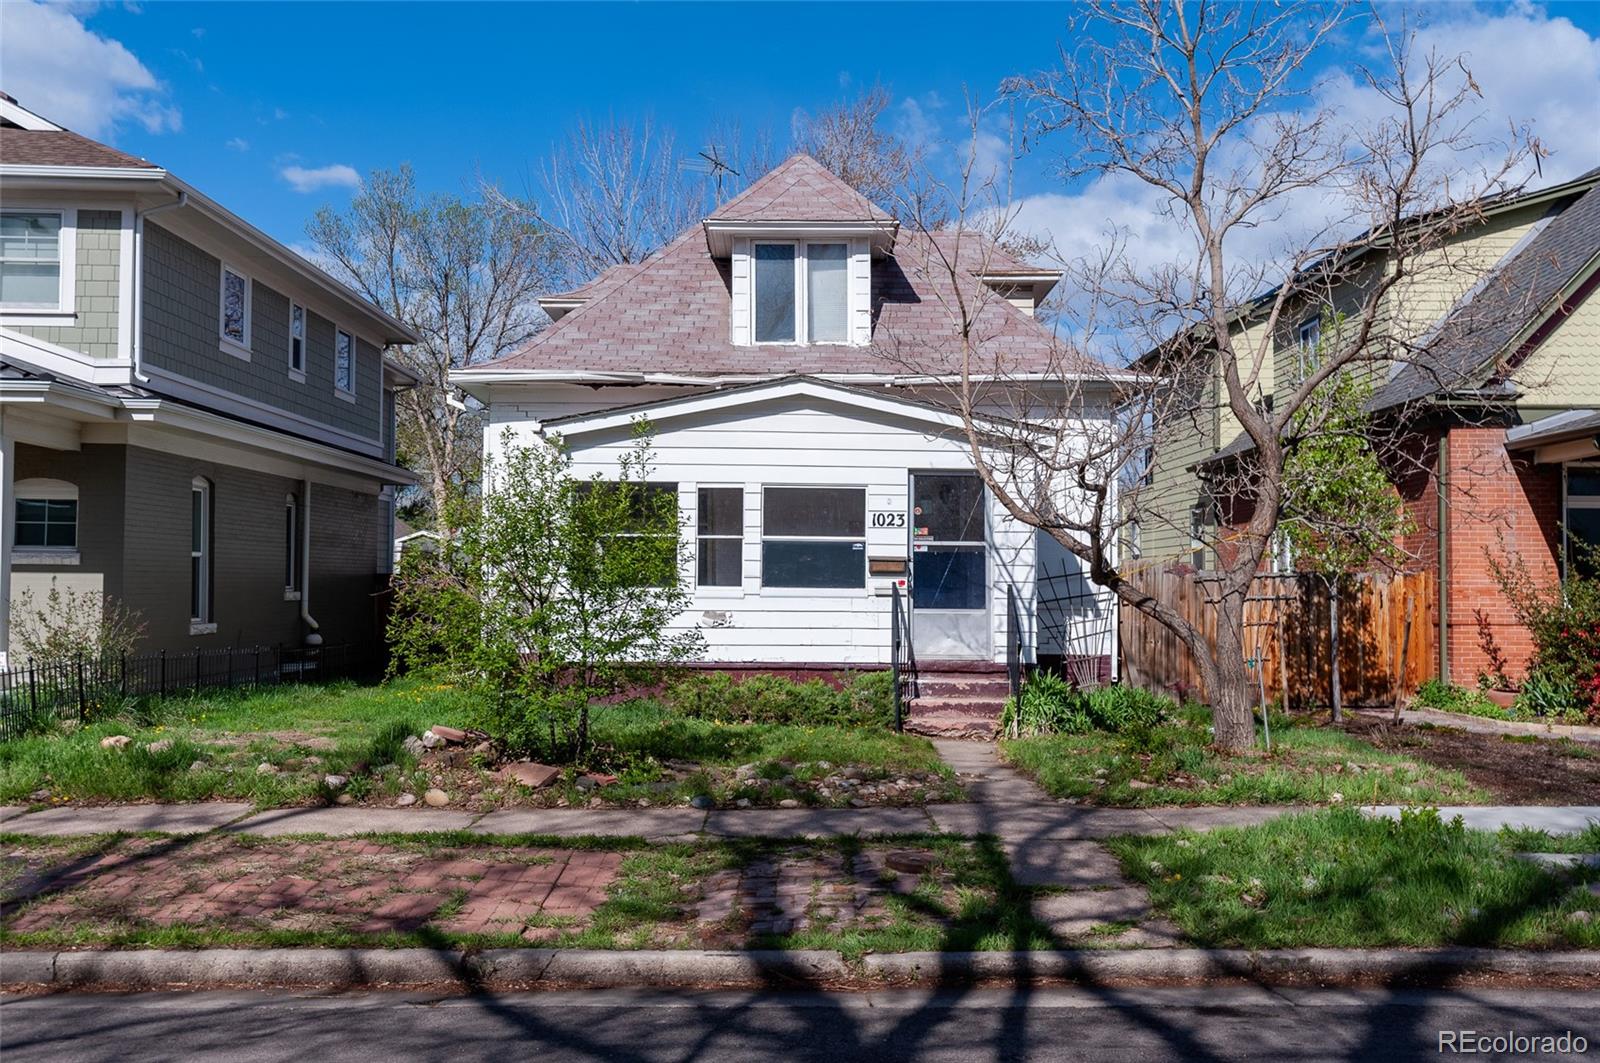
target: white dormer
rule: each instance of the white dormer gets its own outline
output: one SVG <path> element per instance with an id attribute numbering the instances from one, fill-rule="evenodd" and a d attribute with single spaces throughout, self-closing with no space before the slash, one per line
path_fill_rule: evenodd
<path id="1" fill-rule="evenodd" d="M 731 337 L 736 345 L 803 345 L 830 344 L 863 346 L 871 343 L 871 241 L 864 236 L 816 230 L 808 234 L 779 233 L 735 237 L 731 245 Z"/>

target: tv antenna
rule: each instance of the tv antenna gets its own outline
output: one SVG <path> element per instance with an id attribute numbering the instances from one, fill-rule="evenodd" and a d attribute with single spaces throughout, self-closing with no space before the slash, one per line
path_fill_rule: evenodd
<path id="1" fill-rule="evenodd" d="M 737 177 L 742 175 L 722 157 L 721 150 L 715 145 L 708 145 L 706 149 L 696 153 L 696 157 L 683 160 L 680 167 L 692 172 L 710 176 L 715 180 L 717 199 L 721 201 L 725 176 L 729 175 Z"/>

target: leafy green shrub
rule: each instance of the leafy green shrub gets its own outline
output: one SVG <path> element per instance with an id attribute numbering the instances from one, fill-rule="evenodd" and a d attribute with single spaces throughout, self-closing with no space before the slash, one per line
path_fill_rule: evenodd
<path id="1" fill-rule="evenodd" d="M 1579 549 L 1564 582 L 1539 581 L 1520 556 L 1503 561 L 1489 560 L 1502 594 L 1511 603 L 1518 622 L 1532 634 L 1535 651 L 1528 664 L 1528 683 L 1534 684 L 1534 696 L 1529 699 L 1529 708 L 1541 715 L 1569 715 L 1600 724 L 1600 580 L 1593 573 L 1600 570 L 1600 553 Z"/>
<path id="2" fill-rule="evenodd" d="M 1087 695 L 1087 708 L 1090 718 L 1097 729 L 1118 733 L 1133 727 L 1149 728 L 1156 725 L 1173 705 L 1169 699 L 1142 689 L 1121 684 L 1114 684 L 1092 690 Z"/>
<path id="3" fill-rule="evenodd" d="M 887 671 L 840 674 L 838 686 L 819 678 L 800 682 L 776 675 L 758 675 L 738 680 L 723 672 L 696 673 L 670 682 L 662 698 L 669 708 L 689 718 L 730 723 L 760 723 L 871 728 L 888 728 L 893 723 L 892 674 Z"/>
<path id="4" fill-rule="evenodd" d="M 1003 712 L 1001 724 L 1003 732 L 1032 735 L 1047 734 L 1080 734 L 1093 729 L 1085 695 L 1059 676 L 1051 672 L 1038 671 L 1029 676 L 1017 698 L 1009 699 Z"/>
<path id="5" fill-rule="evenodd" d="M 1480 690 L 1461 687 L 1436 678 L 1431 678 L 1421 683 L 1412 704 L 1418 707 L 1429 708 L 1441 711 L 1503 719 L 1516 714 L 1514 710 L 1504 708 L 1487 698 Z"/>

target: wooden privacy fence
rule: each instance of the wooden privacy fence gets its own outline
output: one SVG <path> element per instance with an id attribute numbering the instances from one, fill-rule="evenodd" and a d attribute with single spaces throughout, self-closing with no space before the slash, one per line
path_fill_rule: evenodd
<path id="1" fill-rule="evenodd" d="M 1346 705 L 1387 705 L 1393 701 L 1398 680 L 1401 692 L 1413 693 L 1418 684 L 1437 673 L 1435 576 L 1430 572 L 1392 575 L 1358 574 L 1345 577 L 1339 589 L 1341 687 Z M 1329 596 L 1325 581 L 1312 575 L 1258 576 L 1246 606 L 1245 655 L 1257 661 L 1267 700 L 1281 699 L 1294 709 L 1330 704 Z M 1186 647 L 1161 624 L 1124 603 L 1120 619 L 1121 672 L 1132 685 L 1179 695 L 1205 696 L 1200 671 Z M 1214 640 L 1216 612 L 1205 596 L 1216 587 L 1185 572 L 1147 572 L 1136 581 L 1144 591 L 1178 611 Z M 1403 658 L 1405 676 L 1397 676 Z"/>

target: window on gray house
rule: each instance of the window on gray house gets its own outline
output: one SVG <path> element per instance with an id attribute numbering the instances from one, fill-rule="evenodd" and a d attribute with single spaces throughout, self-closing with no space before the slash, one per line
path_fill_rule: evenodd
<path id="1" fill-rule="evenodd" d="M 755 315 L 754 327 L 756 342 L 761 343 L 783 343 L 796 341 L 796 319 L 795 246 L 791 244 L 756 244 L 754 265 Z"/>
<path id="2" fill-rule="evenodd" d="M 698 489 L 697 522 L 697 582 L 699 586 L 740 586 L 742 582 L 743 528 L 743 487 L 704 487 Z"/>
<path id="3" fill-rule="evenodd" d="M 1308 375 L 1317 365 L 1317 350 L 1321 336 L 1322 315 L 1318 313 L 1302 321 L 1297 328 L 1297 354 L 1302 375 Z"/>
<path id="4" fill-rule="evenodd" d="M 73 499 L 18 498 L 16 502 L 14 545 L 23 548 L 46 548 L 75 549 L 77 544 L 78 501 Z"/>
<path id="5" fill-rule="evenodd" d="M 250 299 L 248 278 L 225 264 L 222 268 L 221 334 L 224 339 L 242 347 L 249 346 L 249 327 Z"/>
<path id="6" fill-rule="evenodd" d="M 196 623 L 209 622 L 211 610 L 210 558 L 212 518 L 211 509 L 211 485 L 203 477 L 192 480 L 191 501 L 191 620 Z"/>
<path id="7" fill-rule="evenodd" d="M 291 494 L 286 496 L 285 503 L 284 530 L 285 554 L 284 584 L 285 590 L 291 592 L 298 589 L 299 569 L 299 541 L 296 497 Z"/>
<path id="8" fill-rule="evenodd" d="M 61 305 L 61 213 L 10 210 L 0 213 L 0 305 L 21 308 L 54 308 Z"/>
<path id="9" fill-rule="evenodd" d="M 337 390 L 352 395 L 355 389 L 354 367 L 355 351 L 355 342 L 351 334 L 343 330 L 336 330 L 335 337 L 334 382 Z"/>
<path id="10" fill-rule="evenodd" d="M 290 370 L 303 374 L 305 367 L 306 313 L 304 307 L 298 304 L 290 303 Z"/>
<path id="11" fill-rule="evenodd" d="M 850 588 L 865 586 L 865 489 L 822 487 L 770 487 L 763 490 L 762 582 L 765 587 Z"/>

